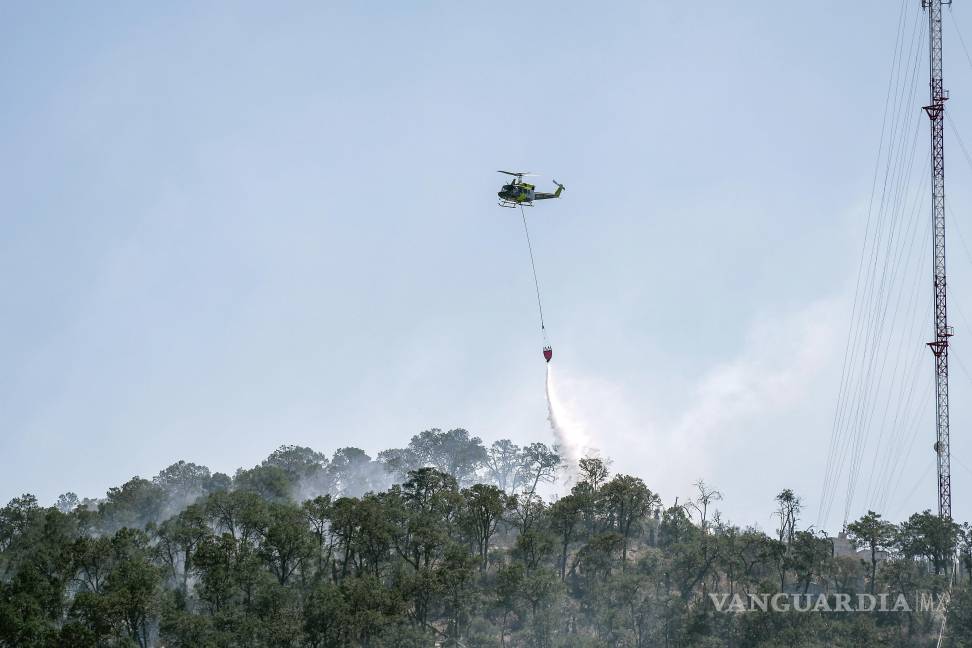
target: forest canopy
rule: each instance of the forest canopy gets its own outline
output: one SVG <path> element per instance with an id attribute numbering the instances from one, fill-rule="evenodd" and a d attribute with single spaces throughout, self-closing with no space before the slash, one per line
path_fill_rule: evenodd
<path id="1" fill-rule="evenodd" d="M 944 609 L 849 613 L 781 611 L 725 612 L 716 603 L 734 596 L 786 594 L 798 597 L 904 596 L 910 601 L 950 593 L 944 646 L 972 646 L 972 529 L 924 510 L 897 524 L 872 511 L 848 524 L 841 538 L 857 551 L 839 551 L 834 540 L 803 523 L 801 497 L 789 489 L 765 495 L 778 525 L 768 532 L 731 523 L 718 512 L 723 493 L 700 479 L 690 502 L 669 501 L 650 487 L 650 476 L 611 474 L 609 460 L 590 456 L 567 468 L 557 450 L 543 443 L 484 442 L 463 429 L 431 429 L 413 436 L 405 447 L 383 450 L 373 458 L 357 447 L 339 448 L 329 456 L 305 446 L 281 446 L 258 465 L 227 475 L 181 460 L 149 479 L 135 477 L 94 500 L 66 492 L 48 507 L 26 493 L 0 509 L 0 646 L 335 647 L 649 647 L 931 646 L 938 638 Z"/>

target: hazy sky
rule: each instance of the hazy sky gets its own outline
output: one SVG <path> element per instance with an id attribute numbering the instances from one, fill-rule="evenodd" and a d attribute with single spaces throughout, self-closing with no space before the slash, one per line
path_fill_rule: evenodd
<path id="1" fill-rule="evenodd" d="M 296 443 L 326 451 L 355 444 L 374 454 L 430 427 L 464 427 L 486 440 L 549 441 L 535 300 L 519 213 L 496 207 L 500 167 L 538 171 L 541 190 L 557 179 L 568 186 L 564 198 L 528 212 L 561 393 L 614 469 L 639 475 L 668 502 L 689 496 L 698 477 L 723 490 L 722 510 L 734 521 L 772 527 L 773 494 L 789 486 L 805 498 L 810 524 L 820 496 L 898 20 L 899 1 L 767 3 L 690 2 L 538 3 L 5 3 L 0 12 L 0 500 L 31 491 L 47 503 L 66 490 L 93 497 L 137 474 L 147 477 L 180 458 L 225 471 L 256 464 L 279 444 Z M 932 459 L 933 418 L 926 407 L 904 479 L 890 485 L 887 516 L 936 506 Z M 972 518 L 969 376 L 953 370 L 953 472 L 956 518 Z M 957 3 L 947 30 L 946 73 L 953 121 L 972 143 L 972 68 L 953 37 L 955 24 L 972 36 L 972 10 Z M 950 205 L 964 223 L 971 170 L 954 146 L 948 149 Z M 970 313 L 971 256 L 951 246 L 952 300 Z M 969 335 L 958 320 L 953 353 L 963 359 Z M 925 155 L 927 125 L 923 121 L 918 155 Z"/>

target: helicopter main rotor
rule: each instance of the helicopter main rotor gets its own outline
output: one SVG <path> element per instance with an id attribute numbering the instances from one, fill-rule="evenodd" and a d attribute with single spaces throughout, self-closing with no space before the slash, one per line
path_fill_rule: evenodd
<path id="1" fill-rule="evenodd" d="M 530 172 L 514 172 L 499 170 L 497 172 L 512 176 L 519 178 L 536 176 L 537 174 Z"/>

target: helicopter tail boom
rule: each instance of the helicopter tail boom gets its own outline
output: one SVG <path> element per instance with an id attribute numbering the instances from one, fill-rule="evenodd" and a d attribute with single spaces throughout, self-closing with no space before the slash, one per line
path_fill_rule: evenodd
<path id="1" fill-rule="evenodd" d="M 555 179 L 554 182 L 557 186 L 557 190 L 553 193 L 537 192 L 534 197 L 535 200 L 551 199 L 556 198 L 560 198 L 561 194 L 565 189 L 564 185 L 560 184 Z"/>

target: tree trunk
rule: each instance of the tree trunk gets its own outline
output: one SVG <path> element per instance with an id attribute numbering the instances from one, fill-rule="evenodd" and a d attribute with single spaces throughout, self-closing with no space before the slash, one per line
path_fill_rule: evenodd
<path id="1" fill-rule="evenodd" d="M 566 562 L 567 558 L 569 541 L 565 541 L 562 545 L 561 566 L 561 581 L 565 583 L 566 571 Z"/>
<path id="2" fill-rule="evenodd" d="M 871 557 L 872 568 L 871 571 L 871 594 L 874 595 L 876 591 L 876 547 L 872 546 Z"/>

